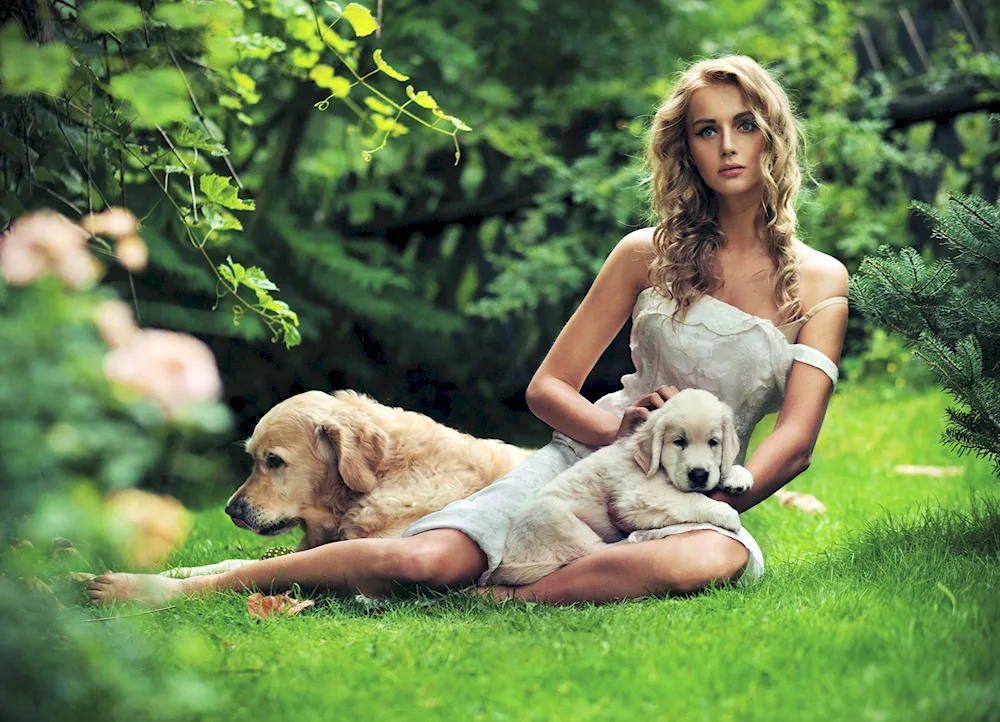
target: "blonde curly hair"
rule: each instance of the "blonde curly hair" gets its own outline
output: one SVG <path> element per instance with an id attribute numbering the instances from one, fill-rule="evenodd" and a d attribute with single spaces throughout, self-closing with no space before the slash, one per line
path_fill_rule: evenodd
<path id="1" fill-rule="evenodd" d="M 713 262 L 725 239 L 716 219 L 715 192 L 705 184 L 691 159 L 687 138 L 686 116 L 692 94 L 700 88 L 719 83 L 728 83 L 740 88 L 766 143 L 760 158 L 763 189 L 757 227 L 776 272 L 774 276 L 774 295 L 781 323 L 795 319 L 801 311 L 797 296 L 799 259 L 793 244 L 797 218 L 793 205 L 803 177 L 796 160 L 799 145 L 804 144 L 804 133 L 795 118 L 786 94 L 766 70 L 750 57 L 733 55 L 704 60 L 687 69 L 655 113 L 647 149 L 645 182 L 650 186 L 651 208 L 659 222 L 654 232 L 655 259 L 650 266 L 650 277 L 657 290 L 676 303 L 674 318 L 682 321 L 694 301 L 718 288 L 721 282 L 713 271 Z"/>

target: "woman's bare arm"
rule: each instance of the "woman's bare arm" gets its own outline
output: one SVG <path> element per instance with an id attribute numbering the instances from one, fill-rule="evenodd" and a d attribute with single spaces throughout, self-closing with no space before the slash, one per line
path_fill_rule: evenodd
<path id="1" fill-rule="evenodd" d="M 652 228 L 632 232 L 622 239 L 606 260 L 585 298 L 560 333 L 529 384 L 526 395 L 528 406 L 537 417 L 562 433 L 585 444 L 599 446 L 609 444 L 615 439 L 621 420 L 612 414 L 598 409 L 580 394 L 580 389 L 599 358 L 630 316 L 637 296 L 648 284 L 648 265 L 652 258 Z"/>
<path id="2" fill-rule="evenodd" d="M 754 487 L 742 496 L 718 495 L 714 497 L 726 501 L 739 511 L 745 511 L 771 495 L 807 468 L 833 391 L 833 386 L 828 376 L 819 369 L 801 362 L 794 362 L 789 376 L 784 400 L 773 431 L 756 449 L 745 465 L 754 477 Z M 847 270 L 835 259 L 818 255 L 801 269 L 802 307 L 809 308 L 827 298 L 847 295 Z M 839 363 L 849 310 L 843 305 L 834 305 L 819 311 L 800 331 L 797 342 L 817 349 L 835 363 Z"/>

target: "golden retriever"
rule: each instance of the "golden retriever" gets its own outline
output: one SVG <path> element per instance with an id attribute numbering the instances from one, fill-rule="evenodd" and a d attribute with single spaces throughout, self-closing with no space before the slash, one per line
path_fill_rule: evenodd
<path id="1" fill-rule="evenodd" d="M 490 583 L 520 585 L 529 584 L 560 567 L 628 536 L 633 531 L 655 529 L 682 523 L 703 521 L 737 533 L 741 527 L 738 513 L 726 503 L 711 499 L 705 494 L 717 488 L 730 493 L 743 493 L 752 487 L 752 476 L 745 468 L 732 464 L 740 448 L 731 409 L 709 392 L 690 389 L 679 392 L 662 407 L 652 412 L 646 422 L 633 434 L 589 455 L 537 491 L 516 514 L 506 539 L 503 560 L 491 577 Z"/>
<path id="2" fill-rule="evenodd" d="M 339 540 L 397 536 L 413 522 L 479 490 L 507 473 L 531 452 L 496 440 L 482 440 L 446 427 L 421 414 L 385 406 L 364 395 L 347 390 L 331 394 L 310 390 L 277 404 L 260 419 L 245 447 L 254 461 L 252 473 L 227 502 L 226 511 L 236 525 L 262 535 L 276 535 L 299 527 L 305 532 L 299 550 Z M 232 560 L 203 567 L 174 569 L 164 573 L 173 576 L 216 573 L 243 565 L 247 560 Z"/>

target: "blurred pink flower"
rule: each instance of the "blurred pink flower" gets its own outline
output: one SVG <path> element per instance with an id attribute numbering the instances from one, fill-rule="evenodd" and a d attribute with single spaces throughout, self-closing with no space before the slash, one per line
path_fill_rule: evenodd
<path id="1" fill-rule="evenodd" d="M 118 238 L 131 235 L 136 232 L 138 221 L 134 214 L 126 208 L 114 207 L 97 214 L 89 214 L 81 219 L 80 224 L 85 230 L 94 235 L 108 235 Z"/>
<path id="2" fill-rule="evenodd" d="M 112 382 L 132 388 L 158 404 L 167 418 L 175 418 L 178 411 L 188 404 L 216 400 L 222 392 L 221 381 L 213 354 L 206 344 L 191 336 L 166 330 L 146 329 L 138 332 L 124 345 L 114 349 L 104 358 L 104 374 Z"/>
<path id="3" fill-rule="evenodd" d="M 102 337 L 111 349 L 126 345 L 140 331 L 134 320 L 131 308 L 121 300 L 109 300 L 101 303 L 97 308 L 96 319 L 97 326 Z"/>
<path id="4" fill-rule="evenodd" d="M 181 503 L 172 497 L 154 494 L 133 488 L 129 488 L 113 493 L 106 498 L 106 509 L 113 518 L 124 520 L 130 527 L 123 550 L 127 560 L 131 564 L 146 567 L 156 566 L 184 541 L 192 527 L 191 515 Z"/>
<path id="5" fill-rule="evenodd" d="M 11 285 L 28 285 L 49 271 L 53 272 L 71 288 L 78 289 L 90 286 L 97 278 L 99 267 L 97 262 L 87 249 L 86 244 L 87 235 L 85 231 L 62 216 L 52 211 L 41 211 L 21 216 L 0 239 L 0 270 Z"/>
<path id="6" fill-rule="evenodd" d="M 116 248 L 116 255 L 119 262 L 126 268 L 132 271 L 140 271 L 145 269 L 148 261 L 148 250 L 142 238 L 135 235 L 129 235 L 119 239 Z"/>

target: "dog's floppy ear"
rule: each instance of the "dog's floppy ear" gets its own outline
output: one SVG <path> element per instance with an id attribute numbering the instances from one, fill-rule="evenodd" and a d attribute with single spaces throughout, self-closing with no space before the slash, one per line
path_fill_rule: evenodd
<path id="1" fill-rule="evenodd" d="M 320 432 L 333 446 L 337 453 L 338 471 L 345 484 L 354 491 L 365 493 L 372 491 L 378 484 L 377 469 L 388 453 L 389 438 L 385 431 L 378 427 L 371 416 L 359 410 L 353 410 L 338 414 L 335 419 L 328 422 L 321 427 Z"/>
<path id="2" fill-rule="evenodd" d="M 722 459 L 720 469 L 720 478 L 724 479 L 728 479 L 731 474 L 733 465 L 740 448 L 740 441 L 735 429 L 734 421 L 732 412 L 728 407 L 723 415 L 723 422 Z"/>
<path id="3" fill-rule="evenodd" d="M 654 413 L 634 434 L 632 438 L 633 448 L 633 456 L 638 465 L 645 470 L 648 478 L 653 477 L 659 468 L 666 428 L 671 422 L 671 416 L 669 411 L 660 411 L 658 414 Z"/>

